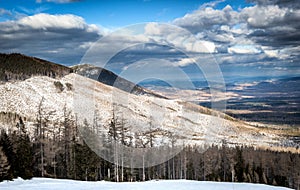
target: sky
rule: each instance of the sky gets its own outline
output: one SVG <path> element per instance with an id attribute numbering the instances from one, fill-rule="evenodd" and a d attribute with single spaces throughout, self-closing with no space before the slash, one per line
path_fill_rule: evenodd
<path id="1" fill-rule="evenodd" d="M 147 68 L 149 72 L 156 73 L 163 71 L 161 76 L 173 70 L 169 67 L 177 67 L 190 75 L 196 80 L 198 71 L 206 72 L 204 68 L 196 69 L 197 63 L 201 62 L 204 67 L 214 62 L 218 65 L 225 80 L 265 77 L 270 78 L 299 76 L 300 70 L 299 64 L 300 58 L 300 4 L 295 0 L 219 0 L 215 1 L 191 0 L 70 0 L 18 0 L 14 1 L 0 0 L 0 53 L 11 53 L 16 52 L 41 58 L 68 66 L 83 63 L 95 64 L 108 55 L 112 55 L 105 66 L 118 74 L 127 71 L 128 74 L 133 75 L 142 68 Z M 98 50 L 96 59 L 86 59 L 93 48 Z M 174 72 L 172 78 L 179 80 Z M 121 47 L 119 52 L 114 51 Z"/>

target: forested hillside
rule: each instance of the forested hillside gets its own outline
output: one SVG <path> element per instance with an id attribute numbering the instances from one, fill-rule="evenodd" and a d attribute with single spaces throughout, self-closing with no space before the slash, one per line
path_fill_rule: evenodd
<path id="1" fill-rule="evenodd" d="M 23 80 L 31 77 L 32 76 L 36 76 L 38 75 L 51 77 L 55 78 L 57 77 L 61 77 L 72 72 L 72 69 L 64 66 L 53 63 L 52 63 L 48 61 L 33 57 L 26 56 L 18 53 L 6 54 L 0 53 L 0 81 L 19 80 Z"/>

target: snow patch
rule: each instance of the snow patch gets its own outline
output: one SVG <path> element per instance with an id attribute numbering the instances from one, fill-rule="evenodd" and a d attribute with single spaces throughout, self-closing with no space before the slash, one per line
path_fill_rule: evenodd
<path id="1" fill-rule="evenodd" d="M 160 190 L 175 189 L 196 190 L 203 189 L 226 190 L 288 190 L 289 188 L 271 186 L 262 184 L 240 183 L 218 182 L 192 181 L 190 180 L 166 180 L 139 182 L 124 182 L 120 183 L 103 181 L 93 182 L 79 181 L 63 179 L 38 178 L 34 178 L 30 180 L 24 180 L 20 178 L 11 181 L 0 182 L 0 190 L 41 190 L 39 189 L 47 190 L 66 190 L 64 189 L 81 190 L 85 189 L 94 190 L 104 189 L 107 190 L 114 190 L 118 189 L 127 190 L 137 189 L 150 190 Z"/>

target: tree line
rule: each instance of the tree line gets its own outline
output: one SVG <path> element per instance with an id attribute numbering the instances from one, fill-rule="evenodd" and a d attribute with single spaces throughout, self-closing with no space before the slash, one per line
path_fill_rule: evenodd
<path id="1" fill-rule="evenodd" d="M 80 135 L 76 117 L 72 116 L 71 112 L 64 108 L 62 121 L 50 122 L 51 118 L 55 111 L 49 111 L 44 108 L 42 100 L 39 106 L 36 119 L 34 126 L 34 135 L 30 137 L 21 116 L 16 124 L 18 130 L 14 131 L 6 131 L 2 130 L 0 136 L 0 181 L 9 180 L 18 177 L 25 179 L 29 179 L 33 177 L 45 177 L 93 181 L 104 180 L 121 182 L 128 181 L 141 181 L 157 179 L 183 179 L 209 181 L 244 182 L 269 184 L 289 187 L 299 189 L 300 179 L 300 155 L 289 152 L 279 152 L 268 150 L 256 149 L 252 147 L 231 147 L 227 145 L 226 141 L 223 141 L 222 146 L 210 146 L 205 148 L 197 146 L 186 145 L 180 153 L 163 163 L 152 167 L 132 168 L 123 166 L 122 159 L 118 158 L 116 162 L 112 163 L 105 160 L 92 151 Z M 122 121 L 113 116 L 107 134 L 108 139 L 113 139 L 126 146 L 145 147 L 153 146 L 153 138 L 152 133 L 147 133 L 148 141 L 136 140 L 134 146 L 126 135 L 128 130 Z M 86 127 L 94 128 L 86 122 L 85 123 Z"/>

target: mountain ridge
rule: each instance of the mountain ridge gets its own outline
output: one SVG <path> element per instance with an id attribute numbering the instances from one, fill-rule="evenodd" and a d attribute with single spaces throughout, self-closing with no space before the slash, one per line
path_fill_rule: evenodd
<path id="1" fill-rule="evenodd" d="M 64 76 L 73 72 L 86 77 L 90 78 L 108 85 L 113 86 L 130 93 L 148 95 L 157 97 L 162 98 L 167 98 L 159 94 L 152 92 L 117 75 L 111 71 L 103 68 L 90 65 L 77 65 L 69 67 L 45 60 L 35 57 L 33 57 L 18 53 L 4 54 L 6 53 L 0 53 L 0 81 L 4 82 L 18 80 L 24 80 L 29 78 L 33 76 L 46 76 L 54 78 L 59 78 Z M 89 73 L 90 70 L 93 70 L 94 74 Z"/>
<path id="2" fill-rule="evenodd" d="M 19 53 L 6 54 L 0 53 L 0 81 L 2 81 L 23 80 L 27 79 L 33 76 L 46 76 L 54 78 L 62 77 L 74 71 L 71 68 L 55 63 L 38 58 L 34 57 L 27 56 Z"/>
<path id="3" fill-rule="evenodd" d="M 137 84 L 131 82 L 119 76 L 113 72 L 103 68 L 88 64 L 82 64 L 80 65 L 76 65 L 71 67 L 74 71 L 75 73 L 100 82 L 110 86 L 113 86 L 117 88 L 126 92 L 131 93 L 138 95 L 148 95 L 156 97 L 163 98 L 167 99 L 167 98 L 159 94 L 146 89 Z"/>

